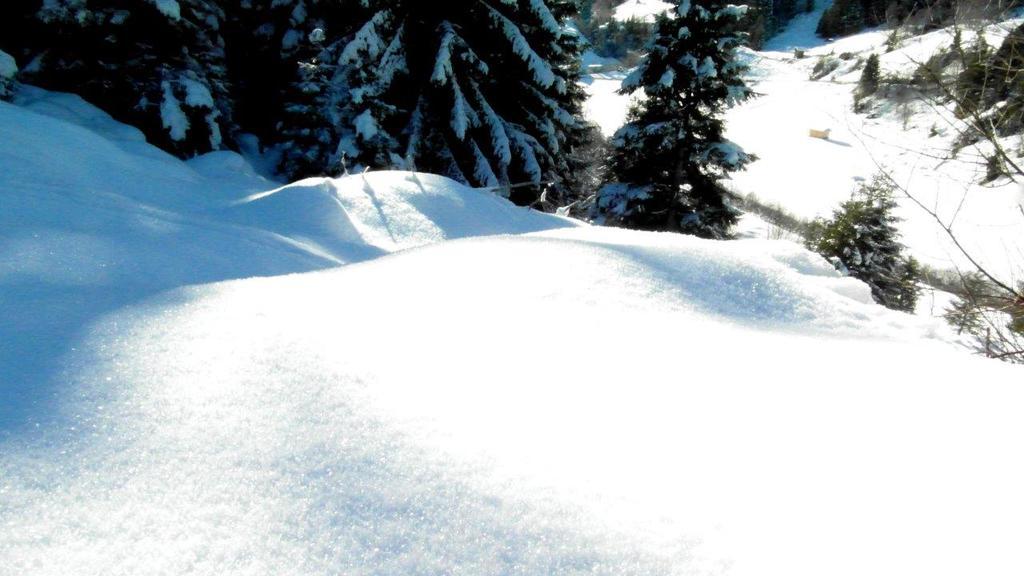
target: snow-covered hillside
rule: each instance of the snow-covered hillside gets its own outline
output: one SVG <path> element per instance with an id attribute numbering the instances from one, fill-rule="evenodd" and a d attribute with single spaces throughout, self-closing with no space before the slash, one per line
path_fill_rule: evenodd
<path id="1" fill-rule="evenodd" d="M 665 13 L 674 7 L 674 4 L 660 0 L 628 0 L 615 7 L 614 14 L 614 18 L 619 21 L 638 20 L 649 23 L 653 23 L 659 15 Z"/>
<path id="2" fill-rule="evenodd" d="M 260 178 L 238 154 L 218 153 L 180 163 L 75 97 L 32 90 L 0 109 L 0 574 L 722 574 L 1020 574 L 1024 468 L 1019 460 L 1023 395 L 1016 368 L 978 358 L 951 345 L 944 325 L 874 306 L 866 287 L 791 242 L 762 240 L 715 242 L 680 236 L 595 228 L 518 208 L 488 193 L 424 174 L 380 173 L 283 185 Z"/>
<path id="3" fill-rule="evenodd" d="M 882 73 L 908 75 L 940 47 L 951 43 L 952 35 L 946 29 L 903 39 L 895 50 L 887 51 L 888 30 L 871 31 L 830 42 L 816 36 L 814 30 L 822 14 L 832 2 L 816 2 L 816 11 L 798 16 L 760 52 L 742 51 L 750 67 L 748 78 L 759 97 L 727 113 L 727 136 L 761 158 L 742 172 L 735 173 L 729 186 L 735 191 L 781 207 L 804 219 L 827 215 L 882 168 L 926 206 L 933 208 L 946 223 L 953 222 L 958 238 L 975 259 L 1003 278 L 1019 280 L 1024 274 L 1024 187 L 1006 180 L 981 186 L 986 167 L 977 150 L 969 148 L 954 159 L 945 159 L 957 134 L 952 113 L 921 102 L 885 103 L 868 115 L 853 113 L 853 96 L 864 60 L 872 53 L 880 55 Z M 918 259 L 937 268 L 972 267 L 928 214 L 904 197 L 899 211 L 903 241 Z M 609 136 L 624 122 L 631 98 L 616 93 L 624 73 L 602 73 L 588 76 L 586 85 L 590 98 L 585 112 Z M 987 38 L 996 47 L 1019 20 L 1013 20 L 989 27 Z M 834 59 L 839 67 L 819 80 L 810 80 L 812 70 L 822 57 Z M 832 130 L 829 140 L 809 138 L 809 130 Z M 1020 147 L 1019 136 L 1007 140 L 1008 149 Z M 795 59 L 793 49 L 804 50 L 805 58 Z M 966 32 L 963 42 L 969 42 L 973 34 Z"/>
<path id="4" fill-rule="evenodd" d="M 853 113 L 853 92 L 860 77 L 862 60 L 872 53 L 879 54 L 883 73 L 908 75 L 940 46 L 951 42 L 950 32 L 942 30 L 903 41 L 898 49 L 886 53 L 887 31 L 869 32 L 828 44 L 812 41 L 805 43 L 806 57 L 797 61 L 791 52 L 764 52 L 752 54 L 752 75 L 762 96 L 728 114 L 728 136 L 762 159 L 734 177 L 733 189 L 780 205 L 802 217 L 826 216 L 859 185 L 883 168 L 925 205 L 936 209 L 945 222 L 953 222 L 960 239 L 976 258 L 1005 278 L 1019 277 L 1024 253 L 1024 215 L 1017 206 L 1024 204 L 1024 189 L 1009 180 L 981 186 L 986 168 L 973 149 L 964 150 L 956 159 L 944 160 L 956 135 L 953 114 L 930 108 L 925 102 L 888 103 L 871 115 Z M 913 254 L 928 264 L 943 268 L 968 265 L 931 217 L 907 199 L 901 199 L 902 233 Z M 808 80 L 813 68 L 820 58 L 849 53 L 849 60 L 838 60 L 839 69 L 817 81 Z M 773 42 L 770 48 L 801 46 L 791 34 Z M 808 137 L 809 129 L 831 129 L 831 139 L 823 140 Z M 992 34 L 995 44 L 1002 39 Z"/>

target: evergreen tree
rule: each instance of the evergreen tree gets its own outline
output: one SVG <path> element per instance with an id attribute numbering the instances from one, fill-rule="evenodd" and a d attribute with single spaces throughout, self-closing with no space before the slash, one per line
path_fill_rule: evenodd
<path id="1" fill-rule="evenodd" d="M 1003 136 L 1020 133 L 1024 128 L 1024 23 L 1012 30 L 992 56 L 987 68 L 988 72 L 987 86 L 983 96 L 985 109 L 992 110 L 999 104 L 1004 103 L 993 116 L 994 125 L 999 134 Z"/>
<path id="2" fill-rule="evenodd" d="M 284 87 L 282 96 L 283 108 L 277 115 L 278 121 L 274 135 L 268 139 L 280 148 L 281 156 L 278 167 L 279 172 L 290 179 L 327 174 L 337 170 L 330 165 L 338 137 L 336 122 L 331 113 L 339 104 L 334 80 L 337 56 L 332 47 L 323 45 L 327 35 L 321 28 L 315 28 L 306 39 L 304 48 L 296 51 L 296 79 Z"/>
<path id="3" fill-rule="evenodd" d="M 599 190 L 596 206 L 598 222 L 632 228 L 679 231 L 712 238 L 725 238 L 738 213 L 728 203 L 719 180 L 730 172 L 741 169 L 754 158 L 723 137 L 722 111 L 754 95 L 741 78 L 745 68 L 735 57 L 735 50 L 743 40 L 743 34 L 729 31 L 745 10 L 720 0 L 705 0 L 697 4 L 684 0 L 678 4 L 674 18 L 660 17 L 656 34 L 645 61 L 623 82 L 623 95 L 643 90 L 647 98 L 630 112 L 629 122 L 614 135 L 610 171 L 613 182 Z"/>
<path id="4" fill-rule="evenodd" d="M 234 130 L 223 40 L 219 29 L 226 18 L 218 2 L 211 0 L 169 0 L 158 2 L 141 2 L 129 0 L 49 0 L 38 4 L 21 23 L 25 29 L 14 39 L 22 56 L 34 63 L 25 73 L 27 80 L 47 88 L 74 92 L 105 109 L 118 119 L 138 126 L 152 143 L 184 156 L 220 148 Z M 24 9 L 25 3 L 15 3 L 15 10 Z M 51 42 L 58 36 L 62 42 Z"/>
<path id="5" fill-rule="evenodd" d="M 818 220 L 811 225 L 807 235 L 809 248 L 828 258 L 840 269 L 868 284 L 876 301 L 890 308 L 913 312 L 918 293 L 916 281 L 919 274 L 917 262 L 903 255 L 903 246 L 899 243 L 896 225 L 899 220 L 893 213 L 896 206 L 892 185 L 879 176 L 836 209 L 830 221 Z"/>
<path id="6" fill-rule="evenodd" d="M 236 90 L 236 119 L 242 129 L 257 136 L 263 144 L 277 147 L 292 158 L 281 158 L 285 174 L 291 176 L 324 174 L 332 150 L 324 151 L 322 130 L 335 133 L 332 109 L 337 108 L 334 81 L 339 46 L 352 32 L 363 13 L 357 0 L 227 0 L 233 20 L 226 33 L 230 78 Z"/>
<path id="7" fill-rule="evenodd" d="M 865 13 L 865 7 L 863 0 L 836 0 L 823 14 L 815 31 L 819 36 L 827 38 L 849 35 L 857 32 L 869 25 Z"/>
<path id="8" fill-rule="evenodd" d="M 878 90 L 880 79 L 880 64 L 878 54 L 871 54 L 866 61 L 861 77 L 858 84 L 858 97 L 865 97 L 873 94 Z"/>
<path id="9" fill-rule="evenodd" d="M 376 12 L 341 52 L 340 63 L 345 69 L 350 104 L 342 111 L 339 155 L 348 167 L 405 168 L 439 173 L 476 186 L 503 187 L 518 204 L 530 204 L 539 199 L 543 182 L 564 188 L 572 170 L 565 158 L 570 150 L 584 93 L 576 87 L 579 42 L 569 40 L 552 8 L 556 6 L 563 17 L 576 9 L 572 3 L 540 0 L 503 1 L 463 0 L 438 4 L 412 0 L 372 0 L 369 5 Z M 508 185 L 528 182 L 534 186 L 512 188 Z"/>
<path id="10" fill-rule="evenodd" d="M 962 68 L 956 79 L 954 90 L 958 104 L 956 114 L 961 117 L 983 110 L 985 106 L 986 93 L 990 86 L 992 75 L 991 65 L 992 50 L 983 37 L 979 35 L 971 46 L 963 52 L 961 64 Z"/>

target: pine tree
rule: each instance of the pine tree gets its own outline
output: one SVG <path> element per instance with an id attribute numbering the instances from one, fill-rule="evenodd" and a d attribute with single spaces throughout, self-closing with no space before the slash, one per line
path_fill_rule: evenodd
<path id="1" fill-rule="evenodd" d="M 896 206 L 892 185 L 882 177 L 876 177 L 872 182 L 862 188 L 849 200 L 843 203 L 830 220 L 819 220 L 813 223 L 808 232 L 807 247 L 827 257 L 840 269 L 868 284 L 876 301 L 895 310 L 913 311 L 918 293 L 916 282 L 919 273 L 916 261 L 903 255 L 903 247 L 898 240 L 899 236 L 896 226 L 899 220 L 893 213 Z"/>
<path id="2" fill-rule="evenodd" d="M 553 7 L 564 17 L 575 7 L 568 3 L 539 0 L 492 2 L 481 0 L 429 3 L 418 0 L 373 0 L 369 6 L 376 11 L 343 50 L 339 62 L 345 69 L 350 105 L 342 111 L 340 157 L 350 169 L 394 167 L 436 172 L 475 186 L 503 188 L 519 204 L 530 204 L 539 199 L 543 182 L 564 187 L 572 171 L 564 159 L 572 146 L 583 94 L 576 86 L 578 42 L 569 42 Z M 509 188 L 517 183 L 529 183 L 533 186 Z"/>
<path id="3" fill-rule="evenodd" d="M 735 50 L 743 40 L 743 34 L 729 31 L 745 9 L 719 0 L 706 0 L 698 4 L 685 0 L 678 4 L 675 18 L 662 17 L 658 20 L 656 36 L 644 61 L 623 83 L 623 95 L 643 90 L 647 98 L 631 111 L 628 123 L 615 134 L 610 162 L 611 183 L 600 189 L 596 205 L 596 220 L 601 223 L 641 229 L 678 231 L 713 238 L 725 238 L 738 213 L 726 202 L 726 193 L 719 181 L 730 172 L 741 169 L 754 158 L 723 137 L 722 111 L 753 96 L 741 77 L 745 67 L 735 58 Z"/>

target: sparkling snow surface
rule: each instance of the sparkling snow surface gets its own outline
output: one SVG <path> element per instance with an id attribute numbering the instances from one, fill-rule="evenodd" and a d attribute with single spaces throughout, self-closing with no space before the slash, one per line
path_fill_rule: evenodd
<path id="1" fill-rule="evenodd" d="M 438 177 L 392 172 L 279 186 L 256 176 L 241 157 L 224 151 L 183 163 L 146 145 L 137 134 L 73 97 L 30 90 L 19 106 L 0 104 L 0 574 L 409 574 L 962 575 L 1020 575 L 1024 509 L 1020 370 L 957 350 L 942 324 L 876 307 L 864 287 L 790 241 L 709 242 L 682 236 L 594 228 L 529 211 Z"/>

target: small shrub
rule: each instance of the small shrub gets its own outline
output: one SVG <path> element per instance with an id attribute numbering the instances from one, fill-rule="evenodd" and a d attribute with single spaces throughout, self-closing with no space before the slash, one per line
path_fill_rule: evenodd
<path id="1" fill-rule="evenodd" d="M 867 283 L 875 300 L 886 307 L 907 312 L 914 310 L 918 294 L 917 279 L 920 273 L 918 262 L 903 255 L 903 246 L 898 242 L 897 219 L 893 214 L 896 203 L 893 197 L 893 186 L 882 177 L 877 177 L 865 185 L 837 209 L 830 220 L 817 220 L 811 224 L 807 232 L 807 246 L 832 261 L 837 268 Z"/>
<path id="2" fill-rule="evenodd" d="M 815 64 L 810 75 L 810 80 L 819 80 L 836 70 L 840 66 L 840 61 L 832 55 L 821 56 Z"/>

